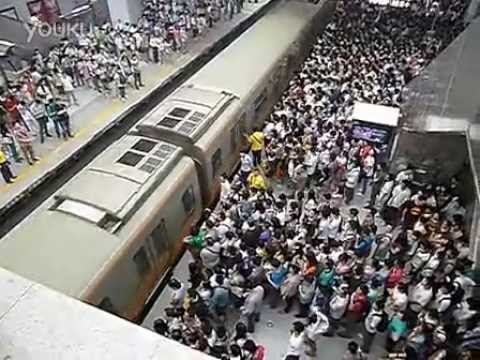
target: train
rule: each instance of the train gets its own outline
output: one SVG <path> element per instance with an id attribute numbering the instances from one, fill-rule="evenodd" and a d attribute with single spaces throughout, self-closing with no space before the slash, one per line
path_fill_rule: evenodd
<path id="1" fill-rule="evenodd" d="M 65 294 L 132 321 L 137 321 L 152 292 L 183 252 L 183 239 L 199 220 L 204 209 L 214 204 L 220 192 L 220 174 L 232 174 L 237 165 L 243 144 L 243 134 L 261 125 L 293 75 L 309 52 L 314 40 L 324 29 L 335 10 L 336 2 L 325 0 L 316 4 L 300 0 L 279 2 L 250 28 L 150 112 L 126 135 L 115 142 L 75 176 L 0 241 L 0 266 L 6 269 Z"/>

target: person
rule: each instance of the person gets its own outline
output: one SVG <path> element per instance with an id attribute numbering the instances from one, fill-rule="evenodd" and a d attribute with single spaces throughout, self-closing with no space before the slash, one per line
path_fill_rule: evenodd
<path id="1" fill-rule="evenodd" d="M 240 155 L 241 162 L 240 169 L 240 176 L 239 176 L 242 181 L 246 182 L 248 177 L 250 173 L 253 169 L 254 168 L 254 164 L 253 160 L 250 155 L 246 152 L 242 152 Z"/>
<path id="2" fill-rule="evenodd" d="M 140 68 L 140 63 L 138 58 L 136 54 L 133 54 L 132 58 L 130 60 L 130 64 L 132 68 L 133 72 L 134 84 L 135 87 L 138 91 L 141 87 L 145 87 L 142 81 L 142 74 Z"/>
<path id="3" fill-rule="evenodd" d="M 327 333 L 328 336 L 334 336 L 337 329 L 342 319 L 347 311 L 349 301 L 348 288 L 348 284 L 343 284 L 338 287 L 334 288 L 334 293 L 329 303 L 329 315 L 330 327 Z"/>
<path id="4" fill-rule="evenodd" d="M 169 280 L 168 285 L 171 290 L 170 305 L 176 308 L 182 307 L 185 299 L 186 293 L 186 288 L 181 282 L 174 278 L 173 278 Z"/>
<path id="5" fill-rule="evenodd" d="M 248 143 L 249 141 L 251 151 L 253 158 L 253 164 L 257 167 L 261 165 L 262 157 L 262 153 L 264 148 L 264 144 L 265 138 L 263 132 L 259 130 L 256 126 L 253 130 L 252 134 L 251 134 L 247 137 Z"/>
<path id="6" fill-rule="evenodd" d="M 329 327 L 329 322 L 327 316 L 317 310 L 316 312 L 311 314 L 308 318 L 308 322 L 305 329 L 305 334 L 304 341 L 307 348 L 305 352 L 306 355 L 316 359 L 317 353 L 317 341 L 319 336 L 324 334 L 328 331 Z"/>
<path id="7" fill-rule="evenodd" d="M 393 225 L 397 225 L 402 207 L 406 201 L 411 197 L 411 191 L 406 181 L 402 181 L 402 182 L 393 188 L 391 196 L 387 203 L 386 207 L 384 211 L 384 218 L 387 223 Z"/>
<path id="8" fill-rule="evenodd" d="M 303 323 L 299 321 L 295 321 L 292 326 L 293 326 L 290 332 L 289 342 L 288 347 L 286 354 L 286 358 L 293 360 L 299 360 L 301 356 L 304 352 L 305 338 L 305 327 Z"/>
<path id="9" fill-rule="evenodd" d="M 353 199 L 355 191 L 360 179 L 360 173 L 361 169 L 357 161 L 352 162 L 347 170 L 346 177 L 346 181 L 344 186 L 345 190 L 345 204 L 349 204 Z"/>
<path id="10" fill-rule="evenodd" d="M 216 280 L 217 286 L 213 287 L 213 292 L 210 301 L 210 311 L 221 321 L 223 321 L 226 314 L 227 307 L 230 305 L 230 293 L 229 289 L 225 286 L 224 282 L 225 282 L 223 275 L 217 275 Z"/>
<path id="11" fill-rule="evenodd" d="M 15 123 L 13 131 L 15 136 L 17 140 L 23 153 L 25 158 L 30 165 L 32 165 L 39 160 L 35 155 L 32 144 L 33 139 L 30 132 L 19 122 Z"/>
<path id="12" fill-rule="evenodd" d="M 296 317 L 307 317 L 311 303 L 315 294 L 315 279 L 313 275 L 306 275 L 299 285 L 298 288 L 298 297 L 300 308 L 300 310 Z"/>
<path id="13" fill-rule="evenodd" d="M 68 112 L 67 105 L 62 102 L 58 102 L 57 105 L 57 116 L 59 128 L 61 134 L 66 141 L 67 137 L 71 138 L 75 137 L 74 136 L 71 131 L 70 120 L 70 116 Z"/>
<path id="14" fill-rule="evenodd" d="M 57 138 L 61 138 L 62 134 L 61 133 L 61 127 L 59 117 L 59 113 L 60 109 L 59 105 L 55 100 L 54 98 L 51 98 L 48 102 L 46 109 L 48 117 L 49 118 L 53 121 L 54 126 L 57 137 Z"/>
<path id="15" fill-rule="evenodd" d="M 4 152 L 0 149 L 0 170 L 4 179 L 6 183 L 11 184 L 9 183 L 14 183 L 17 176 L 14 175 L 10 167 L 10 164 Z"/>
<path id="16" fill-rule="evenodd" d="M 347 346 L 347 349 L 342 358 L 342 360 L 366 360 L 366 358 L 362 352 L 360 346 L 354 341 L 350 341 Z"/>
<path id="17" fill-rule="evenodd" d="M 364 314 L 368 307 L 368 300 L 367 296 L 368 292 L 368 287 L 365 285 L 360 285 L 357 289 L 351 296 L 346 315 L 344 322 L 344 330 L 338 333 L 339 336 L 347 338 L 351 338 L 356 331 L 357 325 L 362 318 Z"/>
<path id="18" fill-rule="evenodd" d="M 205 242 L 206 230 L 201 228 L 200 226 L 193 226 L 190 235 L 185 238 L 184 241 L 187 245 L 187 247 L 191 254 L 193 258 L 197 259 L 199 258 L 201 249 L 204 247 Z"/>
<path id="19" fill-rule="evenodd" d="M 69 105 L 75 104 L 73 105 L 79 105 L 78 100 L 76 96 L 75 95 L 75 89 L 73 85 L 72 80 L 68 75 L 62 73 L 61 75 L 60 73 L 60 79 L 63 86 L 63 90 L 65 95 L 66 100 Z"/>
<path id="20" fill-rule="evenodd" d="M 260 318 L 261 308 L 265 294 L 264 289 L 262 285 L 257 285 L 251 290 L 247 293 L 244 302 L 242 309 L 242 316 L 246 317 L 247 328 L 248 332 L 253 333 L 255 330 L 255 322 L 258 322 Z"/>
<path id="21" fill-rule="evenodd" d="M 383 300 L 379 300 L 375 302 L 372 308 L 366 317 L 364 321 L 364 325 L 362 334 L 363 336 L 363 343 L 361 347 L 362 351 L 367 354 L 369 353 L 376 334 L 378 330 L 384 331 L 388 325 L 388 317 L 384 310 L 384 304 Z M 385 325 L 381 324 L 385 322 Z M 380 326 L 384 326 L 381 329 Z"/>
<path id="22" fill-rule="evenodd" d="M 253 170 L 250 174 L 247 179 L 248 184 L 251 189 L 259 191 L 264 191 L 268 188 L 267 187 L 264 177 L 258 169 L 253 169 Z"/>
<path id="23" fill-rule="evenodd" d="M 48 116 L 46 108 L 44 104 L 41 100 L 37 98 L 31 107 L 31 111 L 34 117 L 38 123 L 41 143 L 44 143 L 46 137 L 52 137 L 48 130 Z"/>

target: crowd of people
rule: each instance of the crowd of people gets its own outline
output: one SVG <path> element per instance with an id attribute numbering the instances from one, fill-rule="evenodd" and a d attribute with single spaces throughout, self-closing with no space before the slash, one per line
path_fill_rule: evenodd
<path id="1" fill-rule="evenodd" d="M 143 85 L 141 62 L 162 63 L 170 53 L 184 51 L 186 40 L 199 37 L 220 20 L 229 20 L 243 8 L 243 0 L 186 0 L 178 2 L 158 0 L 144 0 L 144 12 L 136 24 L 120 21 L 113 25 L 108 23 L 100 27 L 94 27 L 90 31 L 74 34 L 75 38 L 67 38 L 44 54 L 37 50 L 33 54 L 28 71 L 24 72 L 8 89 L 0 88 L 0 127 L 2 138 L 2 147 L 0 151 L 0 168 L 5 181 L 9 183 L 16 181 L 10 163 L 26 161 L 32 166 L 37 160 L 33 146 L 35 138 L 39 136 L 41 144 L 55 132 L 58 138 L 68 139 L 73 136 L 70 125 L 69 106 L 78 105 L 76 90 L 81 87 L 87 87 L 101 94 L 126 100 L 131 89 L 139 90 Z"/>
<path id="2" fill-rule="evenodd" d="M 339 336 L 351 339 L 343 356 L 344 360 L 367 359 L 374 342 L 380 342 L 390 357 L 425 360 L 478 358 L 480 347 L 480 303 L 473 295 L 472 264 L 465 225 L 466 213 L 455 178 L 445 184 L 419 182 L 411 165 L 392 173 L 379 147 L 352 137 L 349 118 L 354 102 L 361 101 L 395 106 L 402 102 L 403 87 L 462 29 L 461 20 L 466 4 L 455 0 L 412 5 L 409 9 L 384 8 L 359 0 L 340 1 L 335 15 L 262 129 L 256 129 L 247 136 L 250 149 L 242 153 L 240 171 L 230 180 L 223 176 L 221 197 L 215 210 L 205 210 L 204 220 L 185 240 L 193 259 L 189 266 L 189 285 L 172 278 L 169 283 L 171 298 L 164 316 L 153 323 L 158 333 L 218 358 L 241 360 L 263 360 L 269 351 L 252 338 L 265 306 L 282 307 L 285 314 L 299 308 L 285 348 L 285 360 L 321 356 L 316 343 L 321 336 Z"/>

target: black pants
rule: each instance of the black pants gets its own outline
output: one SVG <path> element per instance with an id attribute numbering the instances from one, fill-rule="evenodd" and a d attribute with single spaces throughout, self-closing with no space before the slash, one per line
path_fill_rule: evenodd
<path id="1" fill-rule="evenodd" d="M 400 211 L 397 208 L 389 206 L 386 206 L 384 210 L 383 217 L 386 223 L 394 226 L 397 224 L 399 216 Z"/>
<path id="2" fill-rule="evenodd" d="M 153 60 L 155 63 L 159 63 L 159 51 L 158 47 L 153 47 L 152 50 L 153 56 Z"/>
<path id="3" fill-rule="evenodd" d="M 285 310 L 284 308 L 285 313 L 289 313 L 291 309 L 294 304 L 295 298 L 295 296 L 291 296 L 293 297 L 288 297 L 285 299 L 286 305 Z"/>
<path id="4" fill-rule="evenodd" d="M 138 90 L 139 88 L 144 86 L 142 82 L 141 73 L 142 72 L 134 72 L 134 84 L 136 89 Z"/>
<path id="5" fill-rule="evenodd" d="M 0 171 L 5 181 L 5 182 L 10 183 L 13 178 L 14 177 L 9 165 L 8 162 L 4 162 L 3 164 L 0 164 Z"/>
<path id="6" fill-rule="evenodd" d="M 345 185 L 344 192 L 345 200 L 345 204 L 348 204 L 353 200 L 355 188 L 346 187 Z"/>
<path id="7" fill-rule="evenodd" d="M 51 136 L 48 131 L 47 125 L 48 119 L 46 116 L 41 116 L 43 117 L 37 118 L 38 125 L 39 123 L 39 131 L 40 135 L 41 143 L 44 143 L 45 139 L 45 136 Z"/>
<path id="8" fill-rule="evenodd" d="M 367 331 L 364 325 L 363 328 L 363 332 L 362 330 L 363 339 L 362 350 L 363 352 L 368 354 L 370 351 L 374 339 L 376 334 L 375 333 L 373 334 Z"/>
<path id="9" fill-rule="evenodd" d="M 259 166 L 261 165 L 262 155 L 262 150 L 254 151 L 252 149 L 253 161 L 253 162 L 255 166 Z"/>
<path id="10" fill-rule="evenodd" d="M 254 313 L 247 315 L 247 331 L 251 333 L 254 333 L 255 329 L 255 322 L 258 322 L 260 319 L 260 313 Z"/>
<path id="11" fill-rule="evenodd" d="M 69 116 L 61 116 L 63 117 L 59 118 L 59 123 L 61 130 L 62 135 L 65 139 L 68 137 L 73 137 L 73 135 L 71 133 L 70 125 L 70 121 Z"/>

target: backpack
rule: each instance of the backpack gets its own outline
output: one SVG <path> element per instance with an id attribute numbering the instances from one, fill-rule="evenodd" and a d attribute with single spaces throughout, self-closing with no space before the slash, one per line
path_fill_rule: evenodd
<path id="1" fill-rule="evenodd" d="M 381 320 L 377 326 L 377 328 L 376 326 L 377 331 L 384 333 L 387 329 L 389 324 L 389 320 L 388 316 L 386 312 L 382 312 L 381 319 Z"/>

